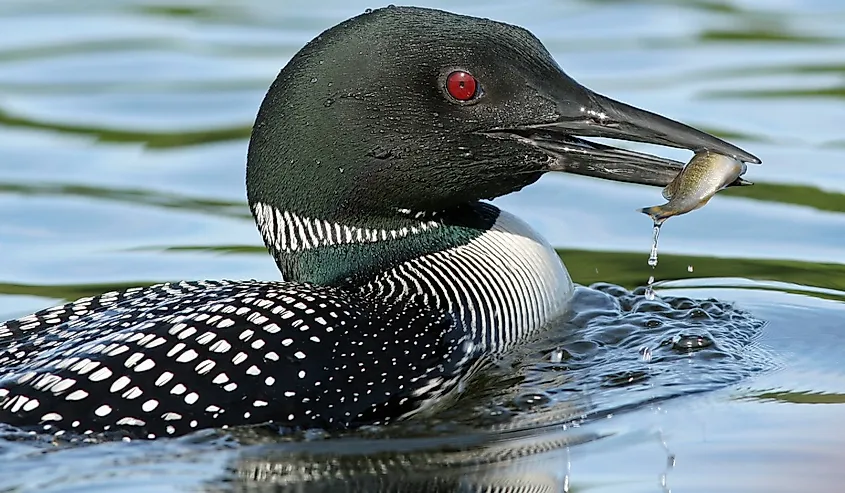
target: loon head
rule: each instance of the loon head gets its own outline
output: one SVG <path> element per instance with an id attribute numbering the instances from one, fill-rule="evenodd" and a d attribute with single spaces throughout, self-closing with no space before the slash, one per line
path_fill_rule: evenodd
<path id="1" fill-rule="evenodd" d="M 255 213 L 257 204 L 282 212 L 335 224 L 363 226 L 401 220 L 409 213 L 447 211 L 483 199 L 490 199 L 519 190 L 551 170 L 662 187 L 669 183 L 683 165 L 677 161 L 591 142 L 582 137 L 604 137 L 727 154 L 747 162 L 760 162 L 756 157 L 718 138 L 675 121 L 594 93 L 564 73 L 540 41 L 527 30 L 508 24 L 423 8 L 389 7 L 362 14 L 325 31 L 299 51 L 280 72 L 263 101 L 255 123 L 248 152 L 247 179 L 248 199 Z M 270 218 L 257 219 L 271 250 Z"/>

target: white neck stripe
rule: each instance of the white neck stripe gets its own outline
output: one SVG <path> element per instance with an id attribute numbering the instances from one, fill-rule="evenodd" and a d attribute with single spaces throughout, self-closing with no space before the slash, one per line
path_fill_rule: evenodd
<path id="1" fill-rule="evenodd" d="M 278 252 L 288 252 L 309 250 L 322 246 L 371 243 L 406 237 L 439 227 L 441 223 L 434 221 L 422 221 L 418 225 L 396 229 L 365 228 L 334 223 L 320 219 L 306 217 L 287 211 L 282 211 L 268 204 L 257 203 L 252 206 L 259 229 L 266 244 Z"/>

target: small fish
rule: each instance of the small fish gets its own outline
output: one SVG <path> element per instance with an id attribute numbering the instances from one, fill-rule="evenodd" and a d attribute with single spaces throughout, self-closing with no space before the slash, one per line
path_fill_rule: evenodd
<path id="1" fill-rule="evenodd" d="M 640 209 L 640 211 L 652 217 L 656 225 L 660 225 L 664 221 L 670 217 L 686 213 L 704 206 L 717 192 L 725 188 L 746 172 L 746 164 L 732 157 L 706 151 L 702 151 L 695 154 L 690 161 L 668 186 L 663 189 L 663 196 L 669 201 L 662 205 Z"/>

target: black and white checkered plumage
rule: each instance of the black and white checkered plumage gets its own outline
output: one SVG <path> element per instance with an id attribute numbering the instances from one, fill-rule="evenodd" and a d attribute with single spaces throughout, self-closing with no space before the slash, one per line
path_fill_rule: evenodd
<path id="1" fill-rule="evenodd" d="M 339 428 L 387 420 L 410 410 L 448 379 L 453 379 L 470 355 L 464 351 L 465 331 L 449 317 L 410 303 L 398 305 L 351 295 L 339 289 L 284 282 L 224 282 L 166 284 L 87 298 L 0 325 L 0 422 L 27 425 L 38 423 L 42 430 L 88 433 L 122 429 L 143 437 L 180 434 L 196 429 L 232 424 L 274 422 L 302 427 Z"/>

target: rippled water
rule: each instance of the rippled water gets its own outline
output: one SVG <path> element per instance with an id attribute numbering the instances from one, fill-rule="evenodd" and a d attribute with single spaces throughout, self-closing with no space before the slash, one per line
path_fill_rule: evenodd
<path id="1" fill-rule="evenodd" d="M 845 328 L 845 35 L 845 7 L 836 0 L 624 0 L 493 2 L 443 0 L 424 4 L 523 25 L 539 36 L 569 74 L 593 89 L 727 137 L 765 160 L 745 175 L 757 185 L 721 194 L 704 209 L 668 222 L 662 230 L 656 301 L 643 296 L 652 223 L 634 209 L 660 202 L 659 190 L 568 176 L 552 176 L 496 203 L 528 220 L 558 247 L 579 287 L 573 317 L 471 384 L 463 401 L 431 419 L 331 438 L 313 434 L 282 439 L 261 428 L 226 435 L 209 432 L 174 440 L 78 446 L 6 431 L 0 441 L 0 491 L 262 491 L 470 491 L 485 487 L 535 487 L 535 491 L 840 491 L 844 480 L 845 352 L 839 338 Z M 0 11 L 0 320 L 106 289 L 180 279 L 279 277 L 261 244 L 244 203 L 243 172 L 248 130 L 265 89 L 289 56 L 322 30 L 375 4 L 331 0 L 311 5 L 255 0 L 103 0 L 97 1 L 3 0 Z M 686 160 L 685 152 L 662 149 L 658 153 Z"/>

